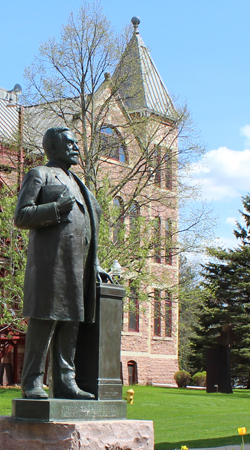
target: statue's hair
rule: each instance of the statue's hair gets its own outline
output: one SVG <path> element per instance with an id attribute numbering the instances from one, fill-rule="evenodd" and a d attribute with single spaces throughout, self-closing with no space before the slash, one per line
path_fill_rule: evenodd
<path id="1" fill-rule="evenodd" d="M 53 127 L 55 128 L 51 128 L 46 131 L 43 137 L 43 142 L 42 142 L 45 153 L 49 160 L 55 153 L 55 150 L 57 145 L 61 143 L 62 139 L 62 133 L 65 131 L 70 131 L 70 129 L 66 127 Z"/>

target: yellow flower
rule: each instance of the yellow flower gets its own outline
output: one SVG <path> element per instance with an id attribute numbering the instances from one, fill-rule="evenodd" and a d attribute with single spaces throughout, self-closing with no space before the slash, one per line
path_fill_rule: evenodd
<path id="1" fill-rule="evenodd" d="M 181 446 L 181 450 L 189 450 L 187 446 L 183 445 L 185 446 Z"/>
<path id="2" fill-rule="evenodd" d="M 243 436 L 244 435 L 245 435 L 247 431 L 246 427 L 241 427 L 243 428 L 238 428 L 238 431 L 239 435 Z"/>

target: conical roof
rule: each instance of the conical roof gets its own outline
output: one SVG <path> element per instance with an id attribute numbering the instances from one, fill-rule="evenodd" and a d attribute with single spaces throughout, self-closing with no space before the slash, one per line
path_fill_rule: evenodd
<path id="1" fill-rule="evenodd" d="M 139 33 L 138 28 L 140 20 L 134 16 L 131 21 L 134 26 L 134 33 L 126 48 L 116 69 L 112 78 L 128 112 L 140 111 L 147 110 L 165 116 L 173 116 L 174 107 L 169 94 L 153 61 L 149 51 L 145 45 Z"/>

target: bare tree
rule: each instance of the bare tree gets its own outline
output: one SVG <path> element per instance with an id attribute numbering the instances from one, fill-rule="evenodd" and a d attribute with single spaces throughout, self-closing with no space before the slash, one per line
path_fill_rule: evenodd
<path id="1" fill-rule="evenodd" d="M 53 37 L 41 45 L 38 56 L 26 71 L 27 86 L 26 100 L 26 148 L 29 155 L 41 151 L 40 137 L 48 126 L 63 124 L 74 130 L 78 137 L 81 150 L 81 176 L 89 188 L 94 191 L 105 208 L 102 236 L 101 258 L 107 268 L 115 257 L 122 261 L 122 265 L 127 268 L 127 277 L 134 273 L 146 280 L 149 274 L 147 267 L 148 261 L 157 261 L 169 266 L 179 252 L 200 248 L 202 240 L 207 237 L 209 231 L 208 222 L 212 212 L 203 204 L 197 209 L 197 188 L 188 181 L 190 163 L 200 156 L 204 150 L 199 141 L 186 106 L 179 108 L 174 104 L 164 88 L 160 86 L 162 94 L 160 108 L 143 106 L 144 96 L 143 80 L 151 76 L 152 67 L 147 67 L 145 58 L 142 73 L 138 65 L 138 58 L 132 37 L 128 43 L 128 27 L 123 37 L 116 36 L 98 1 L 90 4 L 84 2 L 77 15 L 71 14 L 67 24 L 62 29 L 61 37 L 58 42 Z M 176 280 L 169 281 L 169 273 L 163 270 L 151 270 L 156 284 L 175 284 Z M 178 228 L 178 213 L 179 205 L 193 205 L 190 215 L 186 214 L 182 225 Z M 134 21 L 134 37 L 137 32 L 138 22 Z M 140 211 L 133 220 L 133 213 L 138 206 Z M 110 206 L 115 199 L 120 204 Z M 134 232 L 127 233 L 129 225 Z M 184 238 L 178 239 L 181 234 Z"/>

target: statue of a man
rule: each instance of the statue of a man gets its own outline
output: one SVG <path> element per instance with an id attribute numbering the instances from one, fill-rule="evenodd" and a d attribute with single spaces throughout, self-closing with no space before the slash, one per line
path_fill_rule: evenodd
<path id="1" fill-rule="evenodd" d="M 24 299 L 23 314 L 30 318 L 26 338 L 25 354 L 21 384 L 23 397 L 33 399 L 49 397 L 42 387 L 47 354 L 49 347 L 52 369 L 52 392 L 54 398 L 91 399 L 95 396 L 79 389 L 75 381 L 75 371 L 74 360 L 79 321 L 92 323 L 95 319 L 96 279 L 107 281 L 108 274 L 102 270 L 98 264 L 97 253 L 98 230 L 101 213 L 101 209 L 96 199 L 76 175 L 69 171 L 70 166 L 78 164 L 79 149 L 74 134 L 67 128 L 52 128 L 47 130 L 43 138 L 43 146 L 49 161 L 46 165 L 31 169 L 24 178 L 15 213 L 15 223 L 17 227 L 30 230 L 27 262 L 24 287 Z"/>

